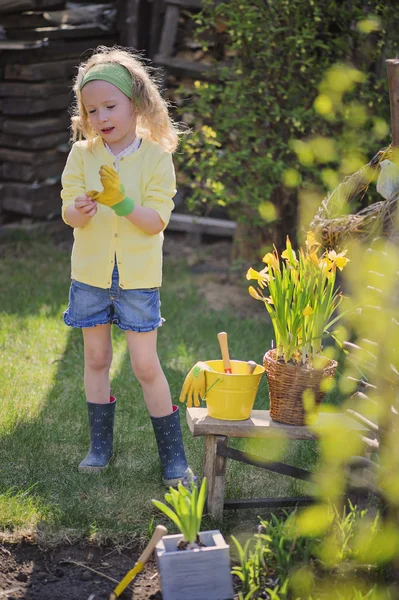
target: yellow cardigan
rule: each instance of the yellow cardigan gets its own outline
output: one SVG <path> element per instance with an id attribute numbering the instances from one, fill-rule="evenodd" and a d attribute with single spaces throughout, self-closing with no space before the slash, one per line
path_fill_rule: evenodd
<path id="1" fill-rule="evenodd" d="M 162 280 L 162 255 L 163 233 L 149 234 L 144 232 L 123 217 L 119 217 L 111 208 L 98 204 L 96 213 L 86 226 L 74 229 L 74 242 L 71 261 L 72 271 L 72 279 L 101 288 L 110 288 L 115 254 L 117 258 L 120 288 L 134 289 L 160 287 Z M 136 152 L 120 159 L 119 176 L 128 196 L 137 204 L 155 209 L 166 227 L 175 204 L 172 199 L 176 192 L 175 174 L 171 154 L 163 149 L 158 143 L 143 139 L 140 147 Z M 65 211 L 68 206 L 73 205 L 76 197 L 84 194 L 90 190 L 103 190 L 98 172 L 101 165 L 114 166 L 114 159 L 106 150 L 101 138 L 96 138 L 89 150 L 87 141 L 76 142 L 70 151 L 62 177 L 62 218 L 68 224 L 65 218 Z"/>

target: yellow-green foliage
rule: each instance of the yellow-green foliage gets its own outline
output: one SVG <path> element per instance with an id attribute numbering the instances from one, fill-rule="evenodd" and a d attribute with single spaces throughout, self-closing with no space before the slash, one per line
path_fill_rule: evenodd
<path id="1" fill-rule="evenodd" d="M 384 529 L 378 513 L 373 517 L 365 510 L 360 511 L 351 507 L 340 512 L 331 505 L 326 505 L 323 509 L 319 507 L 278 517 L 272 514 L 269 520 L 261 519 L 258 532 L 243 543 L 232 535 L 236 556 L 232 572 L 240 581 L 239 600 L 259 600 L 269 593 L 268 597 L 279 600 L 395 600 L 394 588 L 380 584 L 389 573 L 384 568 L 388 556 L 383 544 L 379 544 L 371 561 L 364 549 L 375 543 L 378 536 L 384 536 Z M 369 540 L 364 540 L 364 533 L 368 529 Z"/>
<path id="2" fill-rule="evenodd" d="M 354 456 L 360 456 L 376 447 L 365 445 L 363 437 L 374 438 L 374 430 L 356 432 L 339 420 L 325 432 L 315 424 L 310 425 L 320 438 L 321 460 L 314 482 L 318 487 L 318 503 L 297 513 L 293 534 L 320 538 L 318 557 L 332 572 L 319 589 L 322 598 L 342 598 L 352 600 L 357 598 L 392 599 L 397 597 L 388 580 L 385 586 L 372 579 L 366 584 L 359 579 L 359 573 L 371 573 L 390 565 L 395 565 L 399 558 L 399 486 L 398 482 L 399 452 L 399 326 L 398 317 L 399 249 L 394 239 L 382 237 L 362 243 L 354 239 L 347 247 L 347 257 L 351 260 L 343 275 L 342 285 L 346 296 L 345 314 L 333 334 L 343 343 L 346 355 L 335 383 L 343 400 L 338 411 L 353 410 L 378 426 L 377 436 L 380 440 L 378 452 L 371 452 L 372 461 L 367 469 L 349 475 L 349 483 L 370 490 L 374 507 L 379 506 L 382 499 L 385 507 L 384 518 L 379 521 L 367 516 L 358 524 L 351 537 L 349 562 L 345 562 L 346 577 L 350 579 L 351 594 L 347 584 L 336 587 L 336 572 L 342 570 L 342 562 L 348 543 L 341 537 L 348 523 L 340 523 L 341 532 L 338 536 L 332 505 L 339 511 L 342 507 L 348 483 L 348 464 Z M 360 379 L 370 386 L 361 390 L 367 394 L 354 396 Z M 329 355 L 333 357 L 333 348 L 327 348 Z M 291 583 L 296 593 L 295 582 L 295 577 Z M 397 222 L 391 224 L 398 231 Z"/>

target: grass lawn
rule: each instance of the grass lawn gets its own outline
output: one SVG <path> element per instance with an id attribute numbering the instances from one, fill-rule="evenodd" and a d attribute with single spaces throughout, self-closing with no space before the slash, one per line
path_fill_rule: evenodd
<path id="1" fill-rule="evenodd" d="M 151 498 L 163 499 L 164 491 L 153 430 L 143 401 L 141 390 L 131 371 L 124 334 L 113 327 L 114 358 L 112 369 L 112 389 L 118 400 L 115 427 L 115 460 L 104 474 L 94 476 L 79 474 L 76 467 L 89 448 L 88 427 L 83 384 L 83 348 L 81 332 L 64 326 L 62 315 L 68 299 L 70 252 L 68 245 L 56 243 L 49 235 L 18 232 L 2 240 L 0 247 L 0 423 L 0 531 L 11 532 L 40 531 L 42 539 L 98 536 L 114 539 L 126 539 L 133 534 L 147 534 L 153 520 L 163 521 L 151 503 Z M 263 354 L 270 346 L 271 333 L 266 314 L 255 310 L 255 317 L 244 316 L 233 309 L 218 312 L 207 305 L 198 279 L 181 259 L 166 258 L 162 291 L 162 313 L 167 322 L 159 331 L 159 355 L 174 396 L 177 400 L 185 375 L 195 362 L 220 357 L 216 334 L 223 329 L 229 333 L 231 358 L 261 362 Z M 305 484 L 228 460 L 226 497 L 296 495 L 304 491 Z M 185 421 L 185 405 L 180 405 L 187 456 L 194 472 L 202 474 L 203 439 L 192 439 Z M 318 459 L 312 442 L 291 443 L 285 461 L 307 468 Z M 236 441 L 235 446 L 278 459 L 284 450 L 283 444 L 253 442 Z M 203 528 L 219 526 L 225 530 L 238 527 L 243 511 L 227 515 L 223 524 L 214 523 L 206 516 Z M 254 408 L 267 408 L 267 384 L 263 377 Z M 225 285 L 224 295 L 229 293 L 229 286 Z"/>

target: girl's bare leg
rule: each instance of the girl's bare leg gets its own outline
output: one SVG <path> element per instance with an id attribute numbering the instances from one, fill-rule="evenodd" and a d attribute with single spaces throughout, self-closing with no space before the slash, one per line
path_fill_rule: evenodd
<path id="1" fill-rule="evenodd" d="M 84 382 L 87 402 L 101 404 L 109 403 L 110 399 L 110 370 L 112 358 L 111 325 L 105 324 L 90 328 L 83 328 L 84 346 Z"/>
<path id="2" fill-rule="evenodd" d="M 126 334 L 132 368 L 135 375 L 142 387 L 145 401 L 149 414 L 153 417 L 162 417 L 172 413 L 172 403 L 170 391 L 168 383 L 161 367 L 157 352 L 157 329 L 150 332 L 137 332 L 127 331 Z"/>
<path id="3" fill-rule="evenodd" d="M 178 408 L 173 406 L 169 386 L 160 364 L 156 349 L 157 330 L 144 333 L 126 332 L 132 368 L 143 389 L 144 398 L 151 420 L 153 427 L 162 469 L 163 481 L 167 487 L 175 485 L 184 478 L 187 467 L 187 463 L 183 443 L 179 412 Z"/>

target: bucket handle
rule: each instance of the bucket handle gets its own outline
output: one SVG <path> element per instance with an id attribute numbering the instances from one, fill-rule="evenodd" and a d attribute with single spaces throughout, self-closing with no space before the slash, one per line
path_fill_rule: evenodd
<path id="1" fill-rule="evenodd" d="M 205 390 L 205 394 L 204 395 L 203 400 L 205 400 L 208 392 L 212 389 L 215 384 L 221 380 L 220 378 L 217 378 L 208 389 Z"/>

